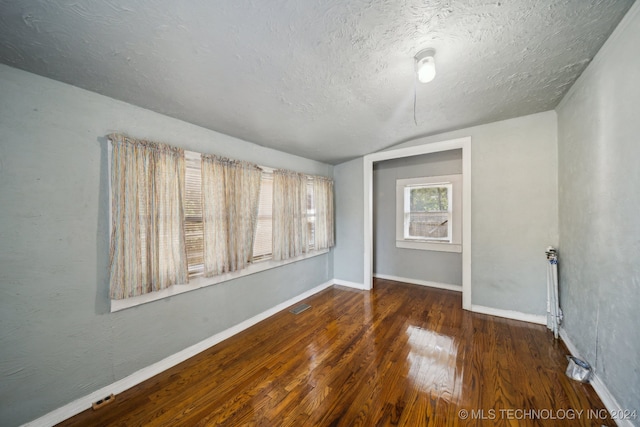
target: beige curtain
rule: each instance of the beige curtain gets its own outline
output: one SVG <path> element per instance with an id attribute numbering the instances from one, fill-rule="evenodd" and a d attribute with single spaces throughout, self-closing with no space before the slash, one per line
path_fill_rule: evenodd
<path id="1" fill-rule="evenodd" d="M 112 143 L 111 189 L 112 193 L 112 233 L 111 242 L 110 295 L 112 299 L 123 299 L 163 289 L 175 284 L 188 283 L 184 228 L 183 196 L 184 190 L 184 150 L 167 145 L 134 139 L 115 134 L 108 136 Z"/>
<path id="2" fill-rule="evenodd" d="M 274 178 L 273 185 L 273 260 L 282 260 L 301 255 L 309 251 L 309 241 L 307 211 L 307 175 L 284 170 L 276 170 L 273 174 Z"/>
<path id="3" fill-rule="evenodd" d="M 314 248 L 317 250 L 326 249 L 334 246 L 334 217 L 333 194 L 333 181 L 327 178 L 319 176 L 313 177 L 313 187 L 315 215 L 315 243 Z"/>
<path id="4" fill-rule="evenodd" d="M 256 228 L 261 176 L 261 169 L 256 165 L 246 162 L 232 160 L 212 155 L 202 155 L 202 187 L 204 234 L 204 275 L 208 277 L 244 268 L 252 261 L 253 243 Z"/>

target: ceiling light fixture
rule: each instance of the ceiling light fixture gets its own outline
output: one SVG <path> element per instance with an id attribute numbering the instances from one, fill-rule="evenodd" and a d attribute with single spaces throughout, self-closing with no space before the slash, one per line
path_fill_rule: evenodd
<path id="1" fill-rule="evenodd" d="M 427 48 L 422 50 L 416 54 L 415 58 L 416 62 L 416 71 L 419 82 L 426 83 L 430 82 L 436 77 L 435 60 L 435 49 L 431 48 Z"/>

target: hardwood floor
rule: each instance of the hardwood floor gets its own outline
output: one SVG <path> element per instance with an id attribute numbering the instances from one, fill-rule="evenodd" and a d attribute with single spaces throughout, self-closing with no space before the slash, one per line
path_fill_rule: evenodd
<path id="1" fill-rule="evenodd" d="M 181 364 L 117 396 L 114 402 L 96 411 L 88 410 L 60 424 L 64 426 L 149 426 L 242 426 L 453 426 L 498 425 L 502 426 L 615 425 L 610 419 L 599 419 L 604 407 L 591 386 L 568 379 L 565 375 L 567 348 L 542 326 L 462 311 L 460 293 L 376 279 L 373 292 L 368 292 L 332 287 L 304 301 L 313 307 L 297 315 L 284 311 L 225 341 Z"/>

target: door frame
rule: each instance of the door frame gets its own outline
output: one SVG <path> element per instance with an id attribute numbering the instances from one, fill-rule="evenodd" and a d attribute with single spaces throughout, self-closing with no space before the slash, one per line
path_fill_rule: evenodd
<path id="1" fill-rule="evenodd" d="M 410 142 L 417 145 L 369 154 L 364 156 L 364 266 L 364 288 L 368 290 L 372 289 L 373 283 L 373 178 L 373 164 L 380 161 L 414 156 L 458 149 L 462 149 L 463 186 L 462 191 L 462 299 L 463 308 L 471 311 L 471 163 L 471 136 L 436 142 L 426 142 L 427 138 L 419 138 Z"/>

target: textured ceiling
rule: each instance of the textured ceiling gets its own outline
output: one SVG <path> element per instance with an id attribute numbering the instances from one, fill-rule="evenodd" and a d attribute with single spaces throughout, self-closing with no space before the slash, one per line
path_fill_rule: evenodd
<path id="1" fill-rule="evenodd" d="M 552 109 L 590 61 L 634 1 L 630 0 L 432 0 L 236 0 L 232 1 L 118 0 L 0 0 L 0 62 L 71 84 L 265 146 L 334 164 L 417 137 Z M 436 48 L 437 77 L 431 84 L 415 84 L 413 55 L 424 47 Z M 414 123 L 414 90 L 417 97 Z"/>

